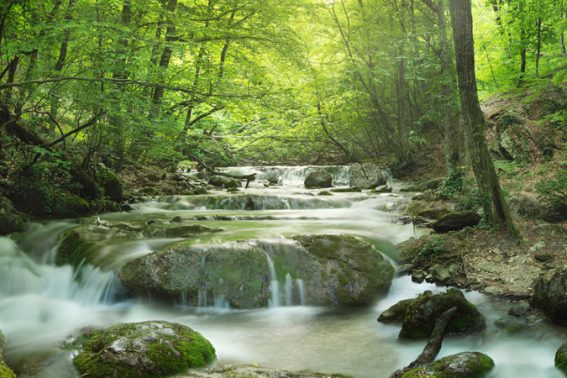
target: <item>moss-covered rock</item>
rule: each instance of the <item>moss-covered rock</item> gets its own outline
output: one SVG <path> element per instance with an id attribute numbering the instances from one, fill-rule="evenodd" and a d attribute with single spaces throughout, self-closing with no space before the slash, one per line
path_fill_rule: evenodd
<path id="1" fill-rule="evenodd" d="M 180 324 L 161 321 L 149 321 L 149 322 L 117 324 L 105 329 L 93 331 L 80 338 L 82 349 L 73 361 L 82 377 L 92 378 L 123 377 L 149 377 L 163 377 L 183 372 L 191 368 L 199 368 L 208 365 L 216 358 L 215 350 L 208 340 L 190 328 Z"/>
<path id="2" fill-rule="evenodd" d="M 103 166 L 99 168 L 97 174 L 97 178 L 101 186 L 104 191 L 105 196 L 112 201 L 119 202 L 123 200 L 124 198 L 122 183 L 114 171 Z"/>
<path id="3" fill-rule="evenodd" d="M 388 290 L 393 276 L 393 268 L 383 257 L 368 244 L 351 236 L 320 235 L 316 236 L 299 236 L 289 240 L 253 240 L 220 244 L 196 245 L 189 242 L 174 243 L 152 254 L 141 257 L 124 265 L 118 275 L 127 288 L 137 295 L 144 296 L 148 295 L 168 301 L 184 301 L 192 305 L 211 305 L 215 298 L 222 298 L 235 308 L 253 308 L 266 306 L 272 296 L 269 260 L 273 263 L 276 279 L 282 287 L 287 280 L 291 283 L 293 294 L 292 303 L 298 304 L 303 300 L 310 305 L 338 305 L 351 306 L 372 304 L 378 295 Z M 286 298 L 281 298 L 282 304 Z"/>
<path id="4" fill-rule="evenodd" d="M 555 366 L 567 376 L 567 343 L 565 343 L 561 346 L 560 346 L 555 355 Z"/>
<path id="5" fill-rule="evenodd" d="M 208 184 L 218 188 L 225 189 L 232 189 L 239 188 L 241 187 L 241 183 L 239 180 L 231 178 L 219 176 L 214 176 L 209 179 Z"/>
<path id="6" fill-rule="evenodd" d="M 567 267 L 562 267 L 542 274 L 535 282 L 534 291 L 530 304 L 534 307 L 542 309 L 553 321 L 561 323 L 567 322 Z"/>
<path id="7" fill-rule="evenodd" d="M 488 356 L 479 352 L 464 352 L 445 357 L 426 365 L 410 370 L 401 376 L 404 378 L 481 378 L 487 375 L 495 366 L 494 361 Z"/>
<path id="8" fill-rule="evenodd" d="M 378 321 L 387 323 L 396 322 L 402 322 L 402 327 L 399 334 L 399 338 L 410 339 L 421 339 L 429 337 L 434 327 L 436 319 L 445 311 L 453 307 L 457 307 L 457 312 L 447 327 L 447 333 L 452 334 L 468 334 L 478 332 L 484 330 L 486 325 L 483 315 L 478 311 L 474 305 L 467 301 L 461 291 L 454 289 L 449 289 L 445 293 L 433 295 L 430 291 L 426 291 L 415 299 L 407 300 L 401 302 L 393 306 L 384 312 L 384 316 L 379 317 Z"/>

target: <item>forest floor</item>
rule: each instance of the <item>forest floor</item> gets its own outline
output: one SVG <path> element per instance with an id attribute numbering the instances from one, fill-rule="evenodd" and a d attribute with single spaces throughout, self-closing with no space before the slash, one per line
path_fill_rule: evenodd
<path id="1" fill-rule="evenodd" d="M 510 206 L 519 237 L 511 238 L 503 231 L 495 230 L 482 225 L 444 234 L 433 233 L 418 239 L 412 239 L 400 245 L 400 258 L 410 264 L 402 268 L 417 280 L 426 280 L 468 289 L 479 290 L 489 294 L 505 297 L 527 299 L 532 295 L 533 283 L 538 276 L 548 270 L 567 265 L 567 170 L 565 166 L 567 159 L 566 145 L 567 139 L 567 86 L 533 86 L 527 89 L 498 95 L 483 103 L 483 108 L 488 124 L 487 138 L 503 190 Z M 462 194 L 453 197 L 444 195 L 442 187 L 419 194 L 407 206 L 405 213 L 413 217 L 424 211 L 474 210 L 477 199 L 472 173 L 465 174 L 465 185 Z M 430 171 L 422 179 L 432 178 Z M 422 219 L 426 224 L 433 220 Z M 438 171 L 440 177 L 444 171 Z"/>

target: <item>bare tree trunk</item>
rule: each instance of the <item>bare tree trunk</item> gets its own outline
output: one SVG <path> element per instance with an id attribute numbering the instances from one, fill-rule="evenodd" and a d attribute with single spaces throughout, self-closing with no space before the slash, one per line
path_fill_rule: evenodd
<path id="1" fill-rule="evenodd" d="M 455 90 L 457 86 L 454 75 L 454 71 L 452 57 L 452 53 L 448 39 L 447 27 L 445 11 L 446 11 L 446 0 L 439 0 L 437 8 L 437 14 L 439 29 L 441 70 L 441 74 L 443 82 L 442 87 L 442 100 L 444 109 L 442 109 L 442 118 L 444 133 L 444 140 L 445 158 L 447 169 L 448 177 L 456 177 L 459 173 L 459 166 L 461 162 L 461 157 L 460 150 L 462 146 L 462 133 L 459 127 L 459 121 L 457 115 L 457 109 L 456 94 Z"/>
<path id="2" fill-rule="evenodd" d="M 475 72 L 472 17 L 471 8 L 471 0 L 450 0 L 449 5 L 452 21 L 452 25 L 456 56 L 458 82 L 461 102 L 461 110 L 464 121 L 465 131 L 468 135 L 467 140 L 475 176 L 481 197 L 485 218 L 489 223 L 499 225 L 506 228 L 509 234 L 515 236 L 516 232 L 501 190 L 499 182 L 486 143 L 485 137 L 483 132 L 485 124 L 478 100 Z"/>
<path id="3" fill-rule="evenodd" d="M 536 77 L 539 78 L 539 65 L 541 50 L 541 40 L 542 24 L 542 20 L 540 16 L 537 21 L 537 41 L 536 56 L 535 67 Z"/>

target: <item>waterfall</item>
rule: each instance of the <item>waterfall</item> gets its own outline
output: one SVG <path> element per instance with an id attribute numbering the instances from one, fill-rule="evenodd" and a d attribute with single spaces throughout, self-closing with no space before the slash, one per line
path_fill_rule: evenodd
<path id="1" fill-rule="evenodd" d="M 305 305 L 305 292 L 304 281 L 301 279 L 297 279 L 296 282 L 298 288 L 300 301 L 300 305 Z"/>
<path id="2" fill-rule="evenodd" d="M 280 307 L 280 296 L 279 283 L 277 279 L 274 263 L 270 257 L 267 253 L 265 253 L 267 260 L 270 274 L 270 278 L 271 282 L 270 283 L 271 299 L 269 302 L 269 307 Z"/>
<path id="3" fill-rule="evenodd" d="M 292 306 L 293 304 L 293 286 L 292 288 L 293 283 L 291 275 L 288 272 L 285 277 L 285 290 L 286 306 Z"/>

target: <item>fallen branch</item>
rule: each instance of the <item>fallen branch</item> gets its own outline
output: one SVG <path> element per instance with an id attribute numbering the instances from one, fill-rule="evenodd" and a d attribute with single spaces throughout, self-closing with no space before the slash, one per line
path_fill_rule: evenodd
<path id="1" fill-rule="evenodd" d="M 398 370 L 393 373 L 389 378 L 399 378 L 408 371 L 412 369 L 434 361 L 441 348 L 446 329 L 449 323 L 453 318 L 457 310 L 457 307 L 452 307 L 441 314 L 436 321 L 434 328 L 429 338 L 427 343 L 422 352 L 415 360 L 405 367 Z"/>

